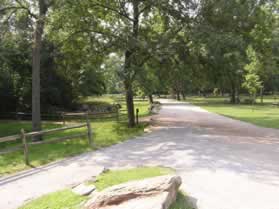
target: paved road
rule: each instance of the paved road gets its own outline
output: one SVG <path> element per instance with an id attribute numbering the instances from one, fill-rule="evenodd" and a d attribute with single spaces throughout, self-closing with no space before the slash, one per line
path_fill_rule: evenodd
<path id="1" fill-rule="evenodd" d="M 27 200 L 84 180 L 96 175 L 104 166 L 110 168 L 131 167 L 145 165 L 161 165 L 175 168 L 183 179 L 182 189 L 187 193 L 193 203 L 200 209 L 279 209 L 279 130 L 260 128 L 250 124 L 234 120 L 205 111 L 198 107 L 183 103 L 177 103 L 165 100 L 160 114 L 153 117 L 154 127 L 153 132 L 129 141 L 93 153 L 89 153 L 44 167 L 36 169 L 5 179 L 0 179 L 0 209 L 14 209 Z"/>

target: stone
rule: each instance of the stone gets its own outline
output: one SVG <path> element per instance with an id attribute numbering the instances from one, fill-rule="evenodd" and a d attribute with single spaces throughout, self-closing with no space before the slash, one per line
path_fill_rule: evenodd
<path id="1" fill-rule="evenodd" d="M 108 188 L 101 192 L 93 196 L 85 205 L 85 209 L 168 209 L 171 204 L 176 200 L 177 193 L 180 186 L 182 182 L 181 177 L 177 176 L 169 176 L 163 176 L 152 178 L 147 179 L 139 181 L 134 181 L 118 185 Z"/>
<path id="2" fill-rule="evenodd" d="M 89 185 L 81 184 L 77 186 L 72 189 L 72 191 L 76 194 L 83 196 L 87 196 L 91 194 L 92 192 L 96 190 L 96 187 L 93 185 Z"/>

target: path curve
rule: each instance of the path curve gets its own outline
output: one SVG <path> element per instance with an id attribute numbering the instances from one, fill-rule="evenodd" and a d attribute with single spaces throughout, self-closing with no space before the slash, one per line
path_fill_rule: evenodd
<path id="1" fill-rule="evenodd" d="M 147 165 L 161 165 L 175 168 L 183 180 L 182 188 L 188 195 L 193 203 L 200 209 L 279 209 L 279 195 L 279 131 L 274 129 L 262 128 L 205 111 L 198 107 L 185 103 L 179 103 L 168 100 L 162 100 L 163 105 L 159 114 L 153 117 L 154 128 L 153 132 L 120 144 L 94 152 L 88 153 L 72 158 L 18 174 L 10 177 L 0 179 L 0 209 L 15 209 L 28 199 L 37 197 L 48 192 L 54 191 L 88 179 L 101 171 L 103 166 L 110 168 L 120 168 Z"/>

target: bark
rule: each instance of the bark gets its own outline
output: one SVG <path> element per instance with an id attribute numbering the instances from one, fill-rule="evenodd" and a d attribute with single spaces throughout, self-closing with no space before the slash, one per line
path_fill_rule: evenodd
<path id="1" fill-rule="evenodd" d="M 133 98 L 132 81 L 129 75 L 128 77 L 125 78 L 124 85 L 126 93 L 126 103 L 128 114 L 128 126 L 130 127 L 134 127 L 135 125 L 135 118 L 134 103 Z M 131 69 L 130 70 L 131 64 L 131 60 L 132 52 L 128 50 L 127 50 L 125 54 L 125 62 L 124 67 L 126 72 L 130 73 Z"/>
<path id="2" fill-rule="evenodd" d="M 231 92 L 230 97 L 231 97 L 230 101 L 232 104 L 236 104 L 238 100 L 238 93 L 235 82 L 233 79 L 230 79 L 231 87 Z"/>
<path id="3" fill-rule="evenodd" d="M 182 96 L 183 100 L 186 100 L 186 97 L 185 92 L 182 92 Z"/>
<path id="4" fill-rule="evenodd" d="M 127 50 L 125 53 L 125 59 L 124 70 L 126 73 L 126 77 L 124 82 L 126 93 L 126 102 L 128 113 L 128 123 L 129 127 L 134 127 L 135 125 L 135 113 L 134 109 L 133 90 L 132 91 L 133 76 L 131 75 L 135 75 L 135 71 L 134 73 L 132 68 L 134 64 L 135 65 L 136 65 L 136 61 L 133 56 L 137 49 L 137 43 L 139 31 L 139 2 L 136 0 L 134 1 L 133 2 L 133 9 L 134 13 L 133 18 L 133 24 L 132 39 L 131 39 Z"/>
<path id="5" fill-rule="evenodd" d="M 177 95 L 177 100 L 180 101 L 181 100 L 180 93 L 178 90 Z"/>
<path id="6" fill-rule="evenodd" d="M 36 23 L 34 34 L 33 46 L 32 57 L 32 127 L 33 131 L 40 131 L 41 129 L 41 117 L 40 98 L 40 62 L 41 56 L 42 38 L 44 30 L 45 21 L 45 17 L 47 12 L 47 6 L 45 2 L 45 0 L 39 0 L 39 11 L 40 13 Z M 36 140 L 39 138 L 35 139 Z"/>
<path id="7" fill-rule="evenodd" d="M 151 94 L 149 95 L 148 96 L 150 104 L 153 104 L 154 100 L 153 102 L 153 95 Z"/>
<path id="8" fill-rule="evenodd" d="M 239 91 L 240 90 L 236 88 L 235 91 L 236 92 L 235 95 L 235 103 L 238 104 L 240 103 Z"/>
<path id="9" fill-rule="evenodd" d="M 263 86 L 260 90 L 261 105 L 262 103 L 263 105 L 263 98 L 264 88 Z"/>
<path id="10" fill-rule="evenodd" d="M 231 100 L 230 100 L 232 104 L 235 104 L 236 102 L 236 92 L 234 86 L 231 90 Z"/>
<path id="11" fill-rule="evenodd" d="M 128 114 L 128 123 L 129 127 L 134 127 L 135 125 L 135 113 L 134 108 L 133 95 L 132 86 L 130 82 L 126 82 L 125 84 L 126 96 L 126 102 Z"/>

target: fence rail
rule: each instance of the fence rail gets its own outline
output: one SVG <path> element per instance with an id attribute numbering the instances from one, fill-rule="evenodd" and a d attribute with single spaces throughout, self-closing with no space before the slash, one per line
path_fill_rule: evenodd
<path id="1" fill-rule="evenodd" d="M 0 143 L 3 142 L 8 142 L 15 141 L 20 138 L 20 135 L 12 135 L 14 136 L 9 136 L 0 138 Z"/>
<path id="2" fill-rule="evenodd" d="M 93 146 L 93 139 L 91 126 L 88 116 L 86 119 L 86 123 L 77 125 L 59 128 L 55 129 L 45 130 L 42 131 L 25 133 L 24 129 L 22 129 L 18 135 L 9 136 L 0 138 L 0 143 L 18 141 L 16 140 L 21 140 L 22 145 L 18 145 L 4 149 L 5 150 L 0 150 L 0 155 L 2 154 L 6 154 L 21 150 L 23 151 L 24 155 L 24 160 L 26 165 L 30 165 L 29 152 L 29 147 L 33 145 L 47 144 L 61 142 L 72 139 L 77 139 L 81 137 L 86 137 L 88 138 L 88 142 L 90 146 Z M 43 141 L 34 141 L 28 142 L 28 139 L 39 136 L 43 136 L 54 133 L 61 132 L 68 130 L 78 129 L 83 127 L 87 127 L 87 131 L 79 134 L 65 136 L 52 139 Z"/>
<path id="3" fill-rule="evenodd" d="M 88 116 L 89 118 L 93 120 L 104 119 L 114 119 L 118 120 L 120 116 L 120 114 L 125 111 L 123 111 L 119 108 L 115 108 L 110 111 L 104 112 L 94 112 L 90 111 L 86 112 L 60 112 L 49 114 L 42 114 L 42 120 L 51 121 L 62 121 L 64 125 L 66 120 L 70 120 L 83 119 Z M 0 113 L 0 119 L 7 119 L 26 120 L 30 120 L 32 115 L 31 113 L 17 112 L 15 113 Z"/>
<path id="4" fill-rule="evenodd" d="M 87 136 L 89 145 L 92 146 L 94 145 L 93 140 L 93 134 L 91 126 L 90 120 L 93 116 L 96 120 L 96 115 L 106 115 L 110 114 L 118 120 L 120 120 L 120 117 L 127 114 L 127 110 L 117 109 L 117 111 L 108 113 L 99 113 L 97 114 L 88 112 L 64 113 L 61 116 L 64 126 L 66 123 L 66 116 L 75 119 L 86 119 L 86 123 L 81 124 L 73 126 L 68 126 L 60 128 L 53 129 L 26 133 L 24 129 L 21 130 L 19 134 L 0 138 L 0 143 L 13 142 L 20 140 L 22 144 L 7 148 L 0 151 L 0 155 L 5 154 L 11 153 L 16 151 L 23 150 L 25 163 L 27 165 L 29 165 L 29 146 L 35 145 L 55 143 L 78 138 Z M 83 127 L 87 127 L 86 133 L 79 134 L 60 137 L 49 140 L 41 141 L 28 141 L 28 139 L 33 138 L 38 136 L 42 136 L 54 133 L 81 128 L 85 128 Z M 136 109 L 136 124 L 140 123 L 139 122 L 139 109 Z M 125 114 L 122 113 L 125 112 Z"/>

